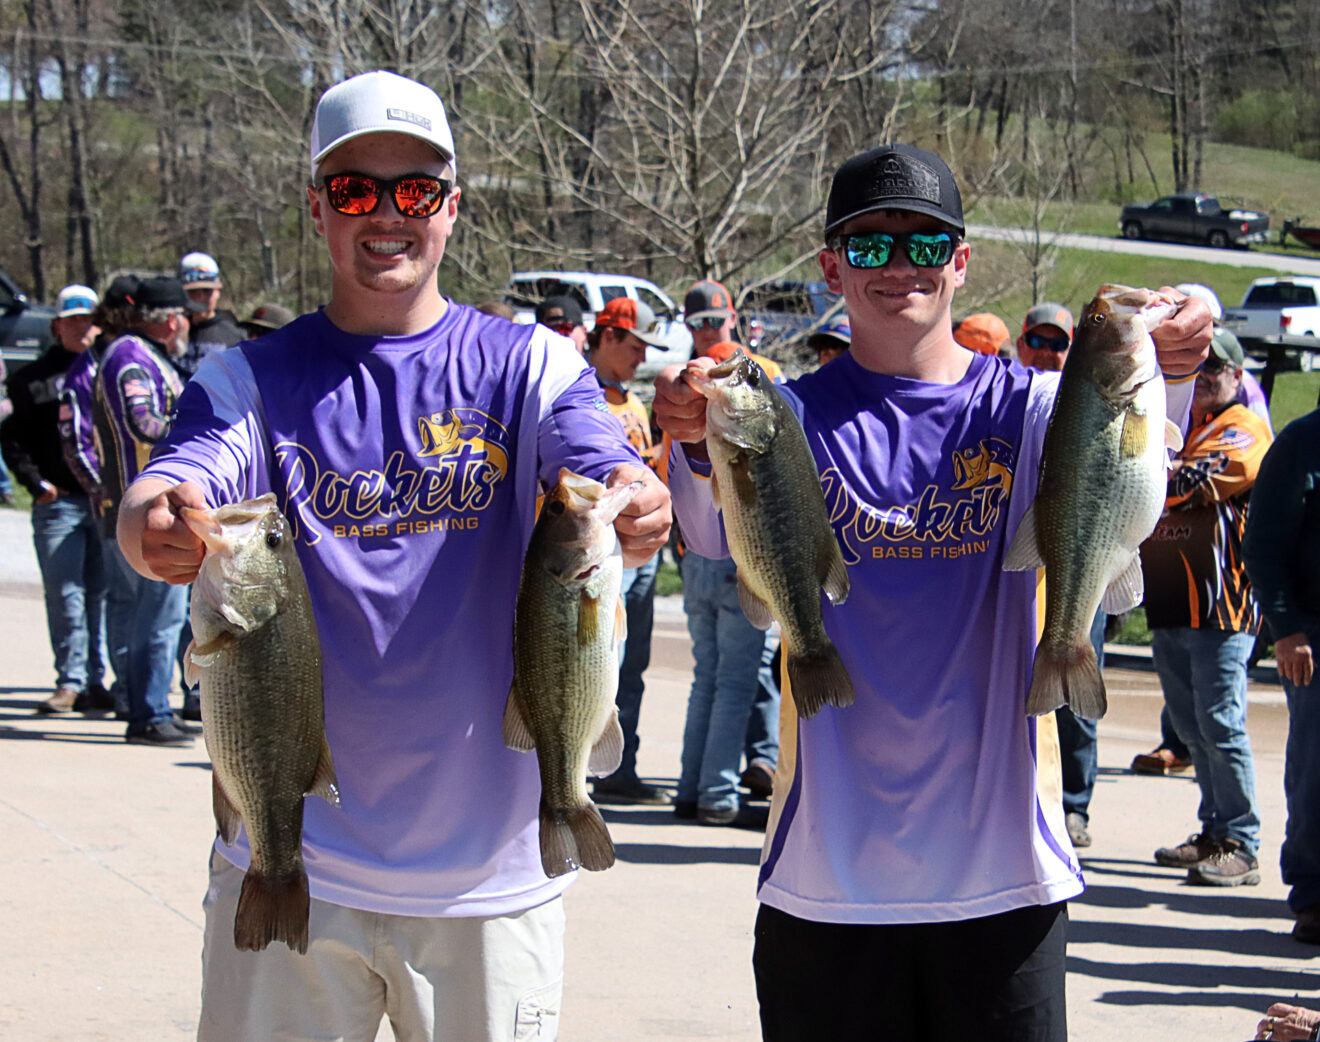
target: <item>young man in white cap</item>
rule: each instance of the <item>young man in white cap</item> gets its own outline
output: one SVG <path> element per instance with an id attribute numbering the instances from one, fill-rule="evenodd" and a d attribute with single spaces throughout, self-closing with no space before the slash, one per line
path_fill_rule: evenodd
<path id="1" fill-rule="evenodd" d="M 1035 638 L 1035 574 L 1002 570 L 1008 542 L 1034 494 L 1043 437 L 1058 378 L 962 348 L 952 337 L 951 301 L 966 277 L 969 255 L 957 185 L 939 156 L 896 144 L 858 155 L 839 167 L 830 190 L 820 262 L 827 285 L 844 296 L 853 337 L 848 354 L 782 388 L 804 425 L 852 584 L 846 603 L 825 608 L 824 621 L 856 687 L 856 703 L 786 725 L 761 871 L 754 962 L 765 1040 L 872 1038 L 925 1040 L 946 1030 L 942 1004 L 955 995 L 959 1019 L 978 1039 L 1060 1042 L 1067 1038 L 1064 987 L 1066 902 L 1083 888 L 1059 803 L 1037 793 L 1036 721 L 1024 713 Z M 653 415 L 683 448 L 671 454 L 670 485 L 688 544 L 713 557 L 727 552 L 703 463 L 706 403 L 677 366 L 658 378 Z M 1204 304 L 1191 300 L 1156 331 L 1160 360 L 1166 374 L 1189 374 L 1204 357 L 1211 326 Z M 964 460 L 992 454 L 999 472 L 969 483 Z M 1186 414 L 1189 384 L 1176 391 L 1175 416 Z"/>
<path id="2" fill-rule="evenodd" d="M 453 141 L 441 99 L 422 84 L 379 70 L 335 84 L 321 97 L 312 128 L 309 212 L 328 249 L 333 283 L 328 305 L 260 339 L 208 357 L 182 397 L 174 430 L 131 490 L 121 515 L 120 540 L 143 573 L 181 583 L 194 577 L 204 548 L 178 515 L 181 505 L 212 506 L 274 491 L 289 522 L 310 589 L 322 646 L 326 730 L 343 806 L 307 800 L 302 839 L 310 880 L 310 945 L 302 956 L 277 940 L 256 954 L 234 950 L 235 906 L 249 855 L 245 840 L 215 846 L 206 906 L 202 1042 L 371 1037 L 386 1015 L 401 1039 L 507 1039 L 523 1032 L 555 1037 L 563 972 L 563 894 L 574 873 L 547 879 L 540 862 L 537 813 L 540 789 L 536 758 L 506 748 L 501 727 L 511 678 L 513 608 L 539 487 L 556 483 L 561 466 L 611 485 L 641 480 L 643 487 L 616 523 L 627 564 L 648 559 L 668 536 L 669 498 L 604 407 L 594 375 L 569 341 L 540 326 L 518 326 L 451 301 L 439 292 L 436 273 L 459 213 Z"/>
<path id="3" fill-rule="evenodd" d="M 211 352 L 233 346 L 248 338 L 231 311 L 218 309 L 223 282 L 218 264 L 209 254 L 195 251 L 184 255 L 179 262 L 178 278 L 196 309 L 189 317 L 190 325 L 189 343 L 186 351 L 172 361 L 186 379 L 195 373 L 202 359 Z"/>
<path id="4" fill-rule="evenodd" d="M 15 478 L 31 492 L 33 538 L 44 587 L 48 629 L 55 660 L 56 690 L 36 708 L 39 714 L 59 714 L 77 710 L 110 708 L 114 705 L 103 684 L 107 660 L 105 629 L 106 575 L 101 539 L 91 501 L 64 460 L 59 429 L 61 394 L 69 368 L 90 347 L 99 331 L 91 319 L 99 298 L 90 287 L 74 284 L 61 289 L 52 326 L 56 341 L 42 356 L 20 371 L 8 383 L 15 411 L 0 426 L 0 446 Z"/>

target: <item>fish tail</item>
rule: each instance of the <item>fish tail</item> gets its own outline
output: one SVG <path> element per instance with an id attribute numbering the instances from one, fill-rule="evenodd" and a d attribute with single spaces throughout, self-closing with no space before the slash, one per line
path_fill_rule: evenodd
<path id="1" fill-rule="evenodd" d="M 1041 645 L 1037 650 L 1026 710 L 1029 715 L 1042 715 L 1064 705 L 1068 705 L 1077 716 L 1095 720 L 1103 716 L 1107 708 L 1106 691 L 1093 647 L 1088 642 L 1076 645 Z"/>
<path id="2" fill-rule="evenodd" d="M 852 681 L 835 646 L 828 642 L 823 648 L 809 653 L 787 652 L 787 667 L 793 698 L 800 716 L 804 718 L 813 716 L 825 705 L 844 707 L 853 704 L 855 696 Z"/>
<path id="3" fill-rule="evenodd" d="M 543 869 L 548 877 L 554 877 L 579 867 L 593 871 L 603 870 L 613 865 L 615 860 L 615 850 L 606 825 L 595 804 L 589 801 L 581 806 L 565 808 L 552 808 L 543 798 L 540 805 L 540 840 Z"/>
<path id="4" fill-rule="evenodd" d="M 305 955 L 308 945 L 309 889 L 306 872 L 300 861 L 295 869 L 276 875 L 267 875 L 250 868 L 244 878 L 234 922 L 234 941 L 237 949 L 257 951 L 264 949 L 273 941 L 282 941 L 293 950 Z"/>

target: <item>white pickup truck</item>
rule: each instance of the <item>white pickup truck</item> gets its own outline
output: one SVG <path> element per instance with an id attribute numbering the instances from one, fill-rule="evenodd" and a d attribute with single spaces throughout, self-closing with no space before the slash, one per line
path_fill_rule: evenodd
<path id="1" fill-rule="evenodd" d="M 646 359 L 637 372 L 637 381 L 649 381 L 664 367 L 675 362 L 686 362 L 691 356 L 693 347 L 691 334 L 683 323 L 681 311 L 665 293 L 652 282 L 635 276 L 566 271 L 514 272 L 503 299 L 515 309 L 515 321 L 522 323 L 535 322 L 535 308 L 549 295 L 568 295 L 576 299 L 583 311 L 585 327 L 589 330 L 594 327 L 595 315 L 609 300 L 624 296 L 639 300 L 649 306 L 659 321 L 667 349 L 648 346 Z"/>
<path id="2" fill-rule="evenodd" d="M 1290 276 L 1258 278 L 1250 284 L 1239 307 L 1225 309 L 1221 324 L 1239 337 L 1320 336 L 1320 277 Z"/>

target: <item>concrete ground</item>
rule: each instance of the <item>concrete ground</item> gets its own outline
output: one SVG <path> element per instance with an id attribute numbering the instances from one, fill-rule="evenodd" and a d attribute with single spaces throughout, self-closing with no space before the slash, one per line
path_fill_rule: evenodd
<path id="1" fill-rule="evenodd" d="M 0 1040 L 19 1042 L 188 1039 L 194 1035 L 200 992 L 201 903 L 213 826 L 205 745 L 171 751 L 125 744 L 122 724 L 99 716 L 36 717 L 32 708 L 51 691 L 51 661 L 27 515 L 0 509 L 0 882 Z M 1101 774 L 1091 810 L 1094 845 L 1082 854 L 1089 888 L 1072 906 L 1069 988 L 1071 1038 L 1111 1042 L 1180 1037 L 1235 1041 L 1251 1038 L 1260 1010 L 1280 997 L 1320 1006 L 1320 949 L 1293 943 L 1276 859 L 1284 822 L 1282 775 L 1286 715 L 1281 690 L 1263 669 L 1252 680 L 1250 717 L 1264 830 L 1261 886 L 1221 892 L 1185 886 L 1179 873 L 1153 865 L 1150 852 L 1196 831 L 1197 789 L 1192 779 L 1131 776 L 1125 769 L 1134 755 L 1156 744 L 1160 698 L 1148 661 L 1127 656 L 1110 662 L 1111 711 L 1101 725 Z M 750 959 L 760 832 L 677 823 L 664 809 L 607 809 L 620 863 L 604 873 L 585 874 L 568 892 L 568 965 L 561 1036 L 566 1042 L 705 1039 L 751 1042 L 759 1037 Z M 675 782 L 691 659 L 680 603 L 666 598 L 659 606 L 642 726 L 641 771 L 659 782 Z M 947 1035 L 977 1037 L 976 1024 L 947 1031 Z M 883 1010 L 877 1010 L 877 1038 L 883 1038 Z M 957 1018 L 956 992 L 947 1011 Z"/>

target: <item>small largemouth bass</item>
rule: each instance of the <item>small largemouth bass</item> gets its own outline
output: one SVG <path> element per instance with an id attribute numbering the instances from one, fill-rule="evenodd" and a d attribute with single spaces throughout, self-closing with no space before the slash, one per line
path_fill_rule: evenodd
<path id="1" fill-rule="evenodd" d="M 1084 309 L 1065 365 L 1044 444 L 1038 492 L 1005 557 L 1005 570 L 1046 569 L 1046 616 L 1027 701 L 1027 713 L 1039 716 L 1067 703 L 1077 715 L 1097 720 L 1107 709 L 1106 691 L 1088 632 L 1099 607 L 1115 615 L 1139 605 L 1145 592 L 1138 549 L 1160 519 L 1167 489 L 1166 445 L 1181 447 L 1181 432 L 1167 420 L 1165 389 L 1150 331 L 1178 307 L 1175 302 L 1152 290 L 1106 285 Z"/>
<path id="2" fill-rule="evenodd" d="M 182 509 L 183 521 L 204 541 L 206 553 L 192 591 L 191 620 L 194 637 L 186 658 L 190 680 L 199 678 L 205 743 L 213 763 L 213 809 L 218 829 L 226 843 L 234 843 L 241 822 L 247 830 L 252 860 L 243 882 L 234 924 L 234 943 L 239 950 L 259 950 L 278 939 L 302 954 L 307 950 L 309 894 L 301 847 L 304 794 L 315 794 L 338 806 L 337 783 L 324 729 L 320 646 L 306 583 L 288 527 L 272 494 L 211 510 Z"/>
<path id="3" fill-rule="evenodd" d="M 503 739 L 511 749 L 537 752 L 542 785 L 539 815 L 542 865 L 550 878 L 579 867 L 599 871 L 615 863 L 614 847 L 605 823 L 585 787 L 586 776 L 611 774 L 621 762 L 624 743 L 615 705 L 619 666 L 617 648 L 627 633 L 620 594 L 623 560 L 612 522 L 642 487 L 639 481 L 611 489 L 564 468 L 546 496 L 525 556 L 514 616 L 514 675 L 504 717 Z"/>
<path id="4" fill-rule="evenodd" d="M 854 687 L 836 648 L 825 632 L 821 601 L 822 588 L 833 604 L 843 604 L 850 589 L 848 573 L 829 521 L 816 465 L 800 422 L 760 367 L 740 351 L 722 366 L 687 371 L 693 387 L 707 398 L 706 443 L 712 463 L 712 496 L 723 517 L 730 553 L 737 565 L 739 600 L 747 621 L 764 630 L 778 619 L 792 693 L 800 717 L 812 717 L 823 705 L 848 706 L 854 702 Z"/>

